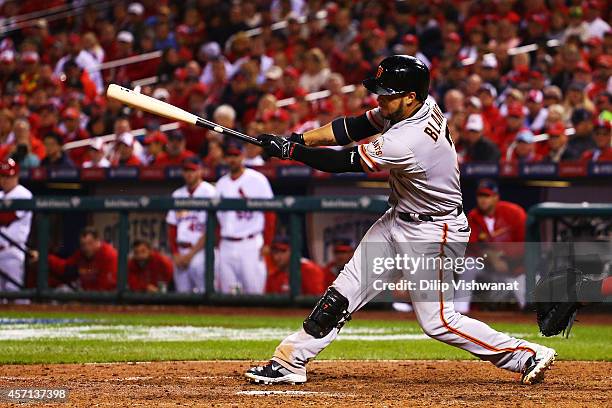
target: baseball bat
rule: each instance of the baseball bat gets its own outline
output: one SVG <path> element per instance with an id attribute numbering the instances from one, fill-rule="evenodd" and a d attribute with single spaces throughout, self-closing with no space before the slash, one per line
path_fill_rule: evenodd
<path id="1" fill-rule="evenodd" d="M 107 96 L 128 105 L 163 117 L 188 123 L 197 126 L 210 129 L 219 133 L 232 136 L 242 140 L 246 142 L 260 146 L 261 142 L 257 139 L 232 129 L 227 128 L 211 121 L 204 119 L 173 105 L 120 86 L 116 84 L 110 84 L 107 90 Z"/>

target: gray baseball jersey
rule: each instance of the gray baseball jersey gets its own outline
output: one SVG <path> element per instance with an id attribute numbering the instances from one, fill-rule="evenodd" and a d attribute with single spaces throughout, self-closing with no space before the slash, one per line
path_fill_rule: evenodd
<path id="1" fill-rule="evenodd" d="M 390 170 L 389 182 L 392 189 L 389 202 L 403 212 L 423 214 L 437 214 L 451 212 L 462 203 L 457 156 L 447 126 L 447 120 L 433 98 L 429 96 L 419 110 L 412 116 L 394 124 L 383 118 L 378 107 L 368 111 L 366 115 L 371 124 L 381 131 L 381 135 L 367 144 L 360 145 L 358 149 L 360 156 L 371 171 Z"/>

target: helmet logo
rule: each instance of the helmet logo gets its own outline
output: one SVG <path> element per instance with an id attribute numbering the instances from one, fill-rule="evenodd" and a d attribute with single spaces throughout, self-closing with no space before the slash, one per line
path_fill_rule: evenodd
<path id="1" fill-rule="evenodd" d="M 383 70 L 382 66 L 379 66 L 375 77 L 377 79 L 382 75 L 383 71 Z"/>

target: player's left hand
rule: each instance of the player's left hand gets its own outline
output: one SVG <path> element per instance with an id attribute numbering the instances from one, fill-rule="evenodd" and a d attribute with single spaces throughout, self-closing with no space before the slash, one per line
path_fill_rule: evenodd
<path id="1" fill-rule="evenodd" d="M 294 143 L 284 138 L 275 135 L 269 134 L 262 134 L 257 137 L 262 143 L 262 147 L 266 155 L 272 157 L 276 157 L 282 159 L 291 159 L 291 148 Z"/>

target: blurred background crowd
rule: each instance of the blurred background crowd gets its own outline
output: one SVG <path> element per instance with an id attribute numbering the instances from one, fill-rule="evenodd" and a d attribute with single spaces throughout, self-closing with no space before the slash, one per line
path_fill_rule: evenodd
<path id="1" fill-rule="evenodd" d="M 165 124 L 160 118 L 133 111 L 103 96 L 108 83 L 118 83 L 169 102 L 201 116 L 252 135 L 267 132 L 281 135 L 311 129 L 342 115 L 356 115 L 376 105 L 376 101 L 360 84 L 386 55 L 402 53 L 416 55 L 430 66 L 432 74 L 431 92 L 446 113 L 461 162 L 497 161 L 502 160 L 523 162 L 572 160 L 595 161 L 612 160 L 610 145 L 612 46 L 609 3 L 603 0 L 389 1 L 250 0 L 130 1 L 0 0 L 0 159 L 13 158 L 24 168 L 43 166 L 67 166 L 84 167 L 181 165 L 185 158 L 199 156 L 207 167 L 223 164 L 223 136 L 200 128 Z M 257 147 L 247 146 L 246 163 L 252 166 L 265 164 Z M 114 135 L 110 137 L 78 142 L 95 136 Z"/>

